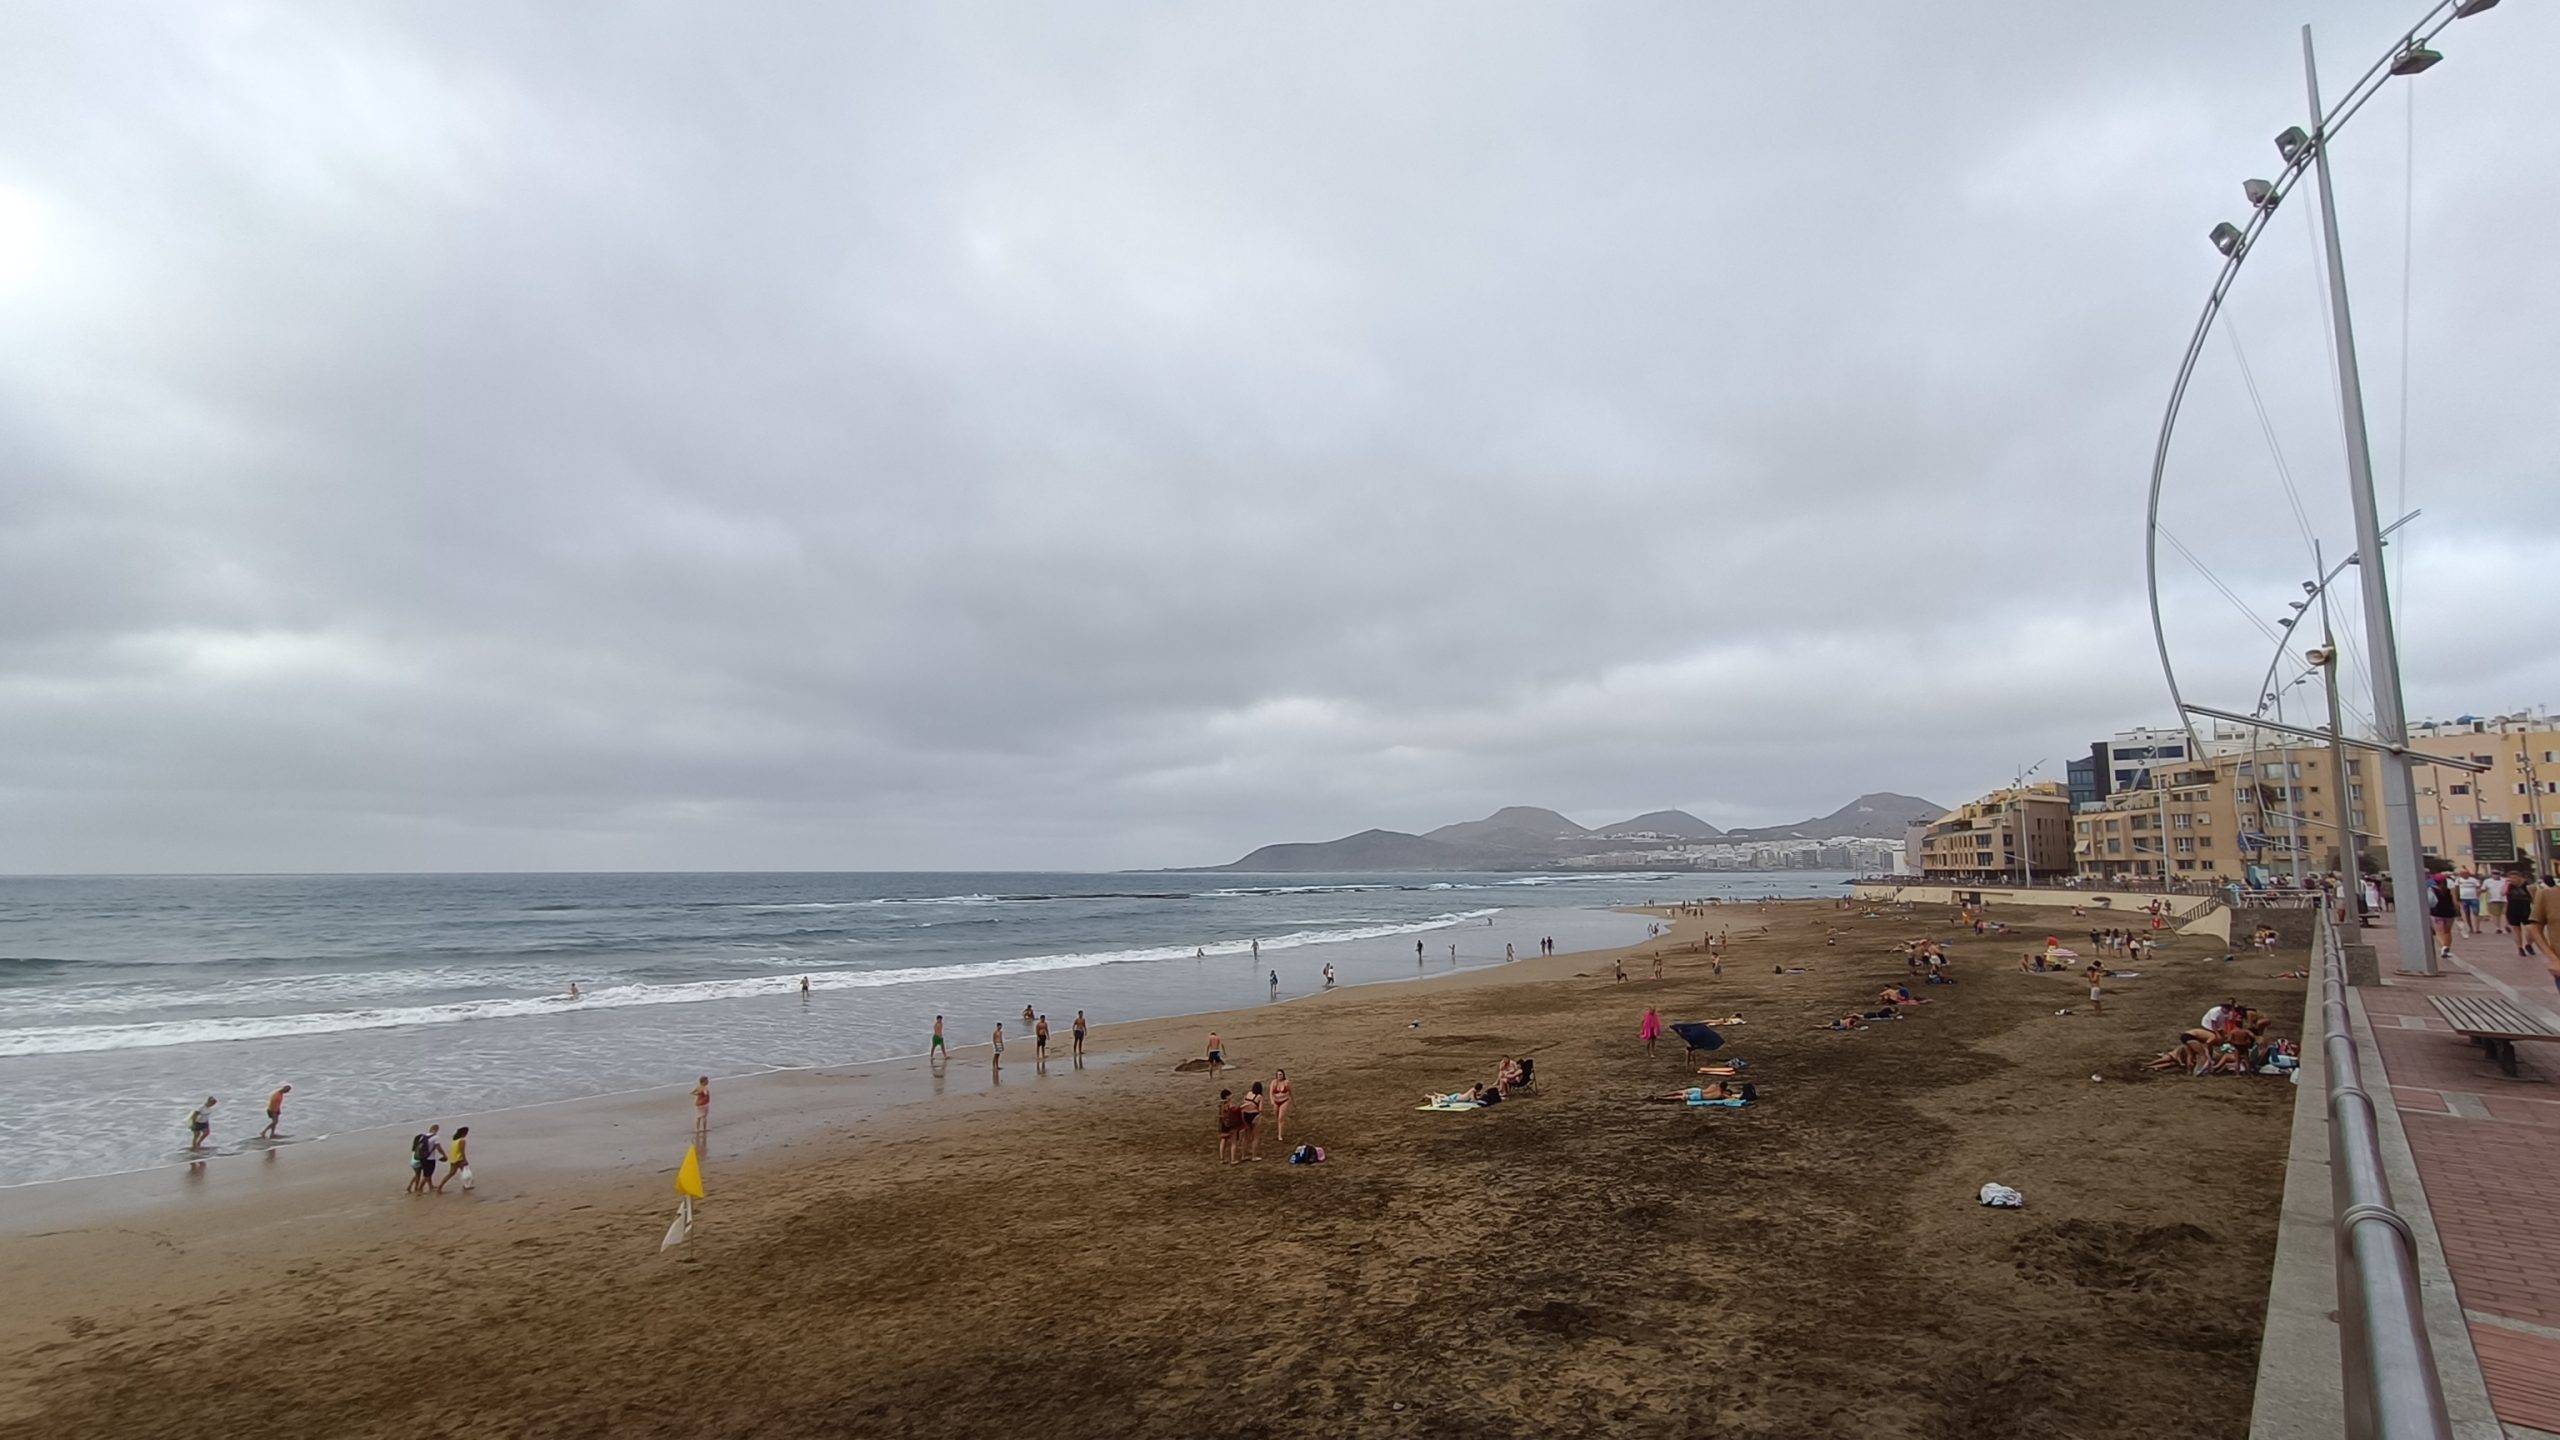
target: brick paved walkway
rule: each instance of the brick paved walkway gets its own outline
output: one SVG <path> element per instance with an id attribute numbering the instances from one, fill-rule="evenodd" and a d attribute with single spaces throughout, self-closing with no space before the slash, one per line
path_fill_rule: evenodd
<path id="1" fill-rule="evenodd" d="M 2384 985 L 2359 991 L 2466 1316 L 2495 1413 L 2504 1425 L 2560 1434 L 2560 1042 L 2518 1045 L 2519 1075 L 2507 1077 L 2485 1053 L 2448 1030 L 2425 1002 L 2430 995 L 2483 994 L 2502 998 L 2560 1021 L 2560 996 L 2540 959 L 2515 956 L 2513 939 L 2486 927 L 2478 937 L 2456 936 L 2456 960 L 2432 980 L 2392 973 L 2387 933 L 2368 932 L 2384 946 Z"/>

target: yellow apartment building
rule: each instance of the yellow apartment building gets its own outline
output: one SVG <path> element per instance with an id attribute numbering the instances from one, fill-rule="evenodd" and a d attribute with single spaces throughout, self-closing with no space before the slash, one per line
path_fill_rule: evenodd
<path id="1" fill-rule="evenodd" d="M 2028 864 L 2036 876 L 2063 876 L 2073 869 L 2070 798 L 2060 783 L 2043 782 L 2023 787 L 2004 787 L 1958 808 L 1928 825 L 1920 838 L 1919 869 L 1928 878 L 1989 881 L 2021 879 Z"/>
<path id="2" fill-rule="evenodd" d="M 2483 775 L 2419 762 L 2416 768 L 2420 833 L 2428 851 L 2461 866 L 2501 866 L 2509 855 L 2549 873 L 2560 860 L 2560 725 L 2546 713 L 2528 712 L 2501 717 L 2475 717 L 2411 725 L 2411 748 L 2423 753 L 2470 759 L 2493 767 Z M 2475 855 L 2475 837 L 2483 842 L 2486 857 Z"/>
<path id="3" fill-rule="evenodd" d="M 2296 838 L 2306 874 L 2338 869 L 2338 797 L 2329 749 L 2303 746 L 2246 751 L 2164 770 L 2153 788 L 2119 792 L 2072 816 L 2074 861 L 2082 875 L 2139 886 L 2169 880 L 2249 882 L 2253 864 L 2267 878 L 2290 873 Z M 2377 783 L 2374 756 L 2351 751 L 2346 817 L 2364 853 L 2380 858 L 2385 852 L 2365 800 Z"/>

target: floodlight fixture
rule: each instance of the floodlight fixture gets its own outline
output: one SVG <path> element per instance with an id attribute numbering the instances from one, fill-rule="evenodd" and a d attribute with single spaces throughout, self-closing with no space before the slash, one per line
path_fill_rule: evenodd
<path id="1" fill-rule="evenodd" d="M 2415 76 L 2431 68 L 2443 58 L 2439 52 L 2423 45 L 2411 44 L 2390 65 L 2390 73 L 2396 76 Z"/>
<path id="2" fill-rule="evenodd" d="M 2209 239 L 2220 252 L 2229 257 L 2236 257 L 2243 247 L 2244 237 L 2241 229 L 2226 221 L 2217 224 L 2209 233 Z"/>

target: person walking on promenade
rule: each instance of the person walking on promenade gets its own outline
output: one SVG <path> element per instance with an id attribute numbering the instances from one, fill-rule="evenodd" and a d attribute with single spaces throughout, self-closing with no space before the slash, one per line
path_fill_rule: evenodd
<path id="1" fill-rule="evenodd" d="M 2514 934 L 2518 956 L 2530 956 L 2533 952 L 2533 941 L 2530 931 L 2534 901 L 2534 890 L 2529 873 L 2517 872 L 2505 876 L 2503 894 L 2505 925 Z"/>
<path id="2" fill-rule="evenodd" d="M 2560 987 L 2560 942 L 2560 917 L 2560 885 L 2555 885 L 2547 875 L 2542 884 L 2534 889 L 2526 927 L 2534 944 L 2540 951 L 2556 987 Z"/>
<path id="3" fill-rule="evenodd" d="M 2438 948 L 2438 960 L 2449 961 L 2453 954 L 2451 943 L 2454 923 L 2461 915 L 2457 881 L 2450 872 L 2438 871 L 2428 876 L 2428 913 Z"/>

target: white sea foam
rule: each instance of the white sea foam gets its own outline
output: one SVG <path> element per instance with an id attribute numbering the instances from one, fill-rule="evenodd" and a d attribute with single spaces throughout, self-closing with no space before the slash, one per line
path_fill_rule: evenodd
<path id="1" fill-rule="evenodd" d="M 195 1018 L 153 1022 L 35 1027 L 0 1031 L 0 1056 L 64 1054 L 555 1015 L 571 1012 L 770 996 L 795 992 L 801 980 L 796 973 L 656 985 L 598 985 L 575 1003 L 558 994 L 508 996 L 432 1005 L 371 1007 L 309 1013 Z M 873 970 L 810 971 L 813 990 L 855 990 L 924 982 L 945 983 L 1136 962 L 1176 960 L 1192 956 L 1196 947 L 1220 956 L 1250 953 L 1253 941 L 1234 939 L 1201 947 L 1163 946 L 1122 950 L 1035 955 L 974 963 Z M 1484 918 L 1498 911 L 1481 908 L 1406 922 L 1292 932 L 1260 941 L 1265 952 L 1421 933 Z"/>

